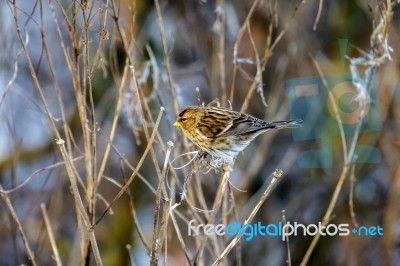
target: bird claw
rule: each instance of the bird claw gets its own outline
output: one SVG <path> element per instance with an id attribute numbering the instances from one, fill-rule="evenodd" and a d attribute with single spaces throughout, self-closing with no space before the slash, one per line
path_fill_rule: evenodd
<path id="1" fill-rule="evenodd" d="M 195 166 L 196 171 L 201 169 L 204 170 L 204 174 L 208 173 L 210 170 L 214 170 L 215 173 L 219 174 L 223 173 L 226 169 L 230 169 L 234 161 L 234 159 L 228 160 L 223 158 L 211 156 L 211 160 L 207 160 L 208 153 L 204 151 L 200 151 L 197 155 Z"/>
<path id="2" fill-rule="evenodd" d="M 206 158 L 208 154 L 208 153 L 204 151 L 200 151 L 197 156 L 198 156 L 198 157 L 200 160 L 205 159 L 206 159 Z"/>

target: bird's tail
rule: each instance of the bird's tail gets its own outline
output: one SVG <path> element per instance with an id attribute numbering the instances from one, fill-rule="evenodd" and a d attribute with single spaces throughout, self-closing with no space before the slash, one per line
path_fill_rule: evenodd
<path id="1" fill-rule="evenodd" d="M 295 120 L 283 121 L 275 121 L 268 124 L 270 127 L 271 128 L 277 129 L 286 128 L 297 128 L 302 126 L 303 119 L 295 119 Z"/>

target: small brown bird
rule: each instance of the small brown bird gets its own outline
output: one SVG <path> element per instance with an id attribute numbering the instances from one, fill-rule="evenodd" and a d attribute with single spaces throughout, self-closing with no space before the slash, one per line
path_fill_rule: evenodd
<path id="1" fill-rule="evenodd" d="M 232 162 L 240 151 L 246 148 L 254 138 L 270 129 L 292 128 L 301 126 L 302 120 L 278 121 L 269 123 L 247 114 L 241 113 L 220 107 L 203 107 L 189 106 L 180 112 L 174 125 L 181 128 L 184 135 L 203 151 L 214 157 L 221 158 L 226 161 Z"/>

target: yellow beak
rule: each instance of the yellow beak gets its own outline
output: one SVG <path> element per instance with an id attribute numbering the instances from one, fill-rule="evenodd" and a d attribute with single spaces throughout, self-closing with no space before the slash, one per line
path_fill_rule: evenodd
<path id="1" fill-rule="evenodd" d="M 174 126 L 180 127 L 181 125 L 181 123 L 177 121 L 174 123 Z"/>

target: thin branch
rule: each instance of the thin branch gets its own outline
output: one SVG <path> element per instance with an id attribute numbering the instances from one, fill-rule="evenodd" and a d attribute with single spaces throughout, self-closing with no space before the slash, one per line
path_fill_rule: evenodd
<path id="1" fill-rule="evenodd" d="M 169 159 L 171 151 L 173 147 L 173 143 L 172 142 L 168 142 L 168 146 L 165 158 L 163 170 L 162 174 L 163 178 L 159 180 L 159 184 L 156 193 L 155 205 L 154 214 L 153 231 L 152 246 L 150 256 L 151 258 L 150 265 L 155 266 L 159 263 L 158 262 L 159 251 L 162 246 L 162 239 L 159 238 L 159 233 L 163 230 L 159 229 L 159 220 L 160 210 L 161 200 L 160 202 L 162 188 L 164 184 L 165 175 L 167 171 L 167 169 L 169 165 Z"/>
<path id="2" fill-rule="evenodd" d="M 42 168 L 37 170 L 34 172 L 29 176 L 20 184 L 13 188 L 6 190 L 4 190 L 0 189 L 0 193 L 4 193 L 6 194 L 14 192 L 20 189 L 29 183 L 32 178 L 37 175 L 45 171 L 61 166 L 65 165 L 65 162 L 59 162 Z M 72 161 L 74 162 L 79 160 L 83 158 L 83 156 L 79 156 L 79 157 L 73 159 Z"/>
<path id="3" fill-rule="evenodd" d="M 350 177 L 349 182 L 350 180 L 350 184 L 349 201 L 349 205 L 350 213 L 353 225 L 356 227 L 359 227 L 354 209 L 354 185 L 356 180 L 355 173 L 355 164 L 353 164 L 351 168 Z"/>
<path id="4" fill-rule="evenodd" d="M 164 111 L 164 110 L 163 106 L 162 108 L 161 106 L 159 114 L 157 118 L 155 126 L 145 149 L 135 169 L 120 191 L 117 194 L 106 209 L 100 216 L 96 221 L 93 226 L 93 227 L 97 225 L 109 210 L 119 199 L 125 192 L 128 188 L 130 184 L 133 180 L 137 174 L 143 163 L 149 151 L 151 146 L 153 143 L 162 115 Z"/>
<path id="5" fill-rule="evenodd" d="M 29 245 L 29 242 L 27 238 L 23 228 L 9 198 L 8 198 L 7 194 L 3 193 L 0 193 L 2 198 L 14 221 L 20 234 L 21 238 L 26 250 L 29 259 L 33 266 L 37 266 L 34 256 L 34 254 L 31 249 Z M 0 184 L 0 189 L 3 190 L 3 188 Z"/>
<path id="6" fill-rule="evenodd" d="M 272 175 L 272 179 L 268 186 L 266 188 L 263 194 L 260 198 L 258 202 L 248 217 L 243 223 L 243 224 L 247 224 L 251 223 L 255 216 L 266 199 L 270 194 L 275 185 L 277 180 L 282 176 L 282 172 L 278 170 L 276 170 Z M 214 262 L 212 265 L 215 266 L 219 264 L 224 257 L 226 257 L 233 248 L 239 241 L 243 235 L 241 234 L 237 234 Z"/>
<path id="7" fill-rule="evenodd" d="M 62 264 L 59 253 L 54 236 L 53 231 L 51 227 L 51 223 L 46 210 L 45 204 L 41 203 L 40 206 L 45 224 L 48 234 L 51 245 L 56 263 L 57 266 L 61 266 Z"/>
<path id="8" fill-rule="evenodd" d="M 287 234 L 285 234 L 285 238 L 287 253 L 287 265 L 291 266 L 292 264 L 291 259 L 290 246 L 289 239 L 289 235 Z M 282 212 L 282 221 L 285 226 L 286 223 L 286 214 L 284 209 Z M 288 231 L 288 228 L 285 228 L 285 230 L 287 229 Z"/>
<path id="9" fill-rule="evenodd" d="M 317 28 L 318 22 L 319 24 L 320 17 L 322 12 L 323 0 L 319 0 L 319 3 L 317 15 L 314 23 L 313 30 L 315 31 Z"/>
<path id="10" fill-rule="evenodd" d="M 163 50 L 164 60 L 165 67 L 168 79 L 169 88 L 171 92 L 172 99 L 175 113 L 178 114 L 180 110 L 177 98 L 177 94 L 175 85 L 174 85 L 171 68 L 170 63 L 170 59 L 166 41 L 165 33 L 164 28 L 159 1 L 160 0 L 154 0 L 155 8 L 156 8 L 157 20 L 160 33 L 160 37 Z"/>

